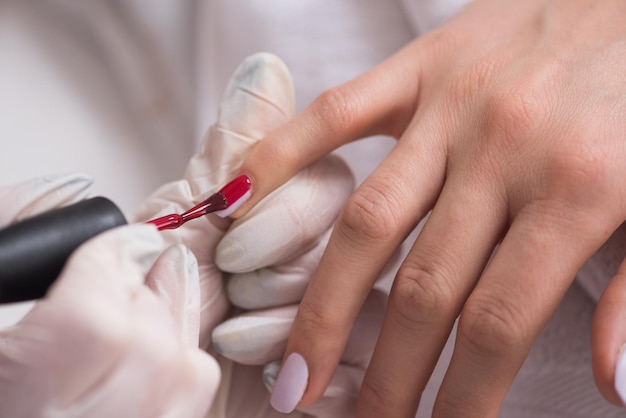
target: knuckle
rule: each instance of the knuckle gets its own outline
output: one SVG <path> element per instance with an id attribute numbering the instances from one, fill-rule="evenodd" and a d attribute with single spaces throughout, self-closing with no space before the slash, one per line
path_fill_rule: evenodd
<path id="1" fill-rule="evenodd" d="M 319 120 L 324 126 L 328 132 L 344 131 L 347 126 L 351 126 L 355 123 L 360 100 L 358 93 L 347 85 L 343 85 L 326 90 L 314 101 L 313 106 L 314 111 Z"/>
<path id="2" fill-rule="evenodd" d="M 525 331 L 527 328 L 523 322 L 521 312 L 515 312 L 508 303 L 495 296 L 479 298 L 470 298 L 463 309 L 459 322 L 458 333 L 459 341 L 465 345 L 472 353 L 483 356 L 500 356 L 513 351 L 518 351 L 524 348 L 527 340 Z"/>
<path id="3" fill-rule="evenodd" d="M 551 192 L 557 195 L 564 193 L 575 196 L 592 191 L 604 193 L 605 185 L 609 178 L 610 162 L 603 150 L 590 144 L 587 139 L 570 139 L 568 142 L 559 147 L 548 156 L 547 166 L 548 176 L 550 180 Z"/>
<path id="4" fill-rule="evenodd" d="M 325 336 L 330 336 L 335 335 L 340 325 L 338 318 L 329 311 L 324 309 L 324 302 L 309 301 L 303 301 L 300 305 L 297 316 L 298 325 L 305 335 L 314 336 L 324 335 Z"/>
<path id="5" fill-rule="evenodd" d="M 492 90 L 485 99 L 485 121 L 488 125 L 487 131 L 500 141 L 505 141 L 503 145 L 512 146 L 517 149 L 528 140 L 534 138 L 544 125 L 545 111 L 541 93 L 518 86 L 505 88 L 501 87 Z"/>
<path id="6" fill-rule="evenodd" d="M 428 49 L 441 53 L 447 53 L 454 48 L 458 47 L 458 43 L 461 37 L 457 30 L 442 30 L 439 28 L 426 33 L 418 39 L 421 49 L 428 45 Z"/>
<path id="7" fill-rule="evenodd" d="M 426 67 L 435 63 L 440 62 L 441 57 L 446 57 L 454 50 L 461 47 L 463 42 L 467 39 L 466 32 L 449 26 L 445 28 L 437 28 L 424 34 L 415 40 L 412 45 L 416 52 L 424 57 L 423 62 Z M 425 73 L 433 73 L 433 71 L 425 71 Z"/>
<path id="8" fill-rule="evenodd" d="M 394 317 L 406 328 L 410 329 L 424 324 L 436 322 L 448 317 L 453 312 L 455 297 L 454 293 L 442 274 L 436 273 L 434 269 L 429 269 L 415 263 L 406 261 L 399 271 L 390 303 L 390 308 L 395 313 Z"/>
<path id="9" fill-rule="evenodd" d="M 463 109 L 472 104 L 480 97 L 487 88 L 500 67 L 499 63 L 495 59 L 487 58 L 471 63 L 465 68 L 461 72 L 453 81 L 450 87 L 450 94 L 452 102 Z"/>
<path id="10" fill-rule="evenodd" d="M 266 173 L 268 166 L 268 161 L 272 162 L 273 170 L 276 172 L 280 171 L 284 172 L 293 173 L 297 172 L 297 164 L 300 160 L 299 157 L 301 153 L 300 145 L 295 141 L 285 141 L 282 137 L 271 134 L 267 139 L 259 142 L 252 149 L 250 155 L 255 158 L 245 158 L 241 168 L 252 173 Z M 233 158 L 240 158 L 238 155 Z"/>
<path id="11" fill-rule="evenodd" d="M 372 416 L 376 415 L 377 410 L 383 414 L 386 412 L 391 411 L 397 408 L 396 395 L 396 391 L 393 390 L 394 387 L 393 382 L 386 381 L 383 377 L 372 373 L 369 377 L 364 380 L 361 386 L 361 392 L 360 397 L 366 404 L 365 406 Z M 378 415 L 382 417 L 386 415 Z"/>
<path id="12" fill-rule="evenodd" d="M 450 391 L 441 391 L 438 396 L 434 408 L 438 415 L 443 416 L 457 417 L 461 417 L 466 416 L 468 407 L 467 403 L 458 397 L 453 395 Z"/>
<path id="13" fill-rule="evenodd" d="M 387 241 L 396 235 L 400 227 L 400 222 L 396 215 L 396 206 L 388 192 L 382 187 L 377 186 L 374 182 L 370 182 L 361 186 L 348 201 L 340 217 L 338 224 L 339 232 L 351 240 L 359 240 L 363 239 Z"/>
<path id="14" fill-rule="evenodd" d="M 542 65 L 538 64 L 532 72 L 528 72 L 522 77 L 506 83 L 500 83 L 488 91 L 485 98 L 485 122 L 489 126 L 488 130 L 494 130 L 493 134 L 502 140 L 525 141 L 529 139 L 536 139 L 549 125 L 548 121 L 552 119 L 557 109 L 561 104 L 562 96 L 555 91 L 555 76 L 558 72 L 558 64 L 550 63 Z"/>

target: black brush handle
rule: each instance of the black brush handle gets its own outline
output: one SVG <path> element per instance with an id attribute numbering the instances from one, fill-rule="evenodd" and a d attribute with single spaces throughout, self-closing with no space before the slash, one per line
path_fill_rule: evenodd
<path id="1" fill-rule="evenodd" d="M 72 205 L 57 209 L 29 218 L 0 230 L 0 303 L 6 303 L 37 299 L 42 298 L 60 273 L 67 259 L 76 248 L 89 239 L 104 231 L 127 223 L 120 209 L 111 201 L 103 197 L 95 197 Z"/>

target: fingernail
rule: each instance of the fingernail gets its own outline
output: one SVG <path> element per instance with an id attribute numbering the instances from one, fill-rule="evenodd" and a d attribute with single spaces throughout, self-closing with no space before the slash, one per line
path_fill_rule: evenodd
<path id="1" fill-rule="evenodd" d="M 618 358 L 615 375 L 615 388 L 622 401 L 623 404 L 626 405 L 626 351 L 623 346 L 621 353 Z"/>
<path id="2" fill-rule="evenodd" d="M 294 410 L 302 398 L 308 384 L 309 373 L 305 359 L 299 353 L 291 353 L 284 363 L 274 386 L 270 401 L 271 406 L 278 411 L 282 413 L 289 413 Z"/>
<path id="3" fill-rule="evenodd" d="M 231 181 L 217 192 L 223 195 L 226 200 L 228 207 L 220 211 L 213 212 L 217 215 L 223 218 L 231 215 L 245 203 L 248 201 L 252 193 L 252 183 L 250 178 L 246 175 L 240 175 Z"/>

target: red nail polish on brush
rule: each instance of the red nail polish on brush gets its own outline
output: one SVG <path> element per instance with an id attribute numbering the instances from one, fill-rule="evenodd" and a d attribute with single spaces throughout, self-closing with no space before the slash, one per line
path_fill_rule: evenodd
<path id="1" fill-rule="evenodd" d="M 195 219 L 210 213 L 214 213 L 221 217 L 226 217 L 232 214 L 246 202 L 251 195 L 251 179 L 246 175 L 241 175 L 234 179 L 204 201 L 181 214 L 170 214 L 146 222 L 155 225 L 159 230 L 170 229 L 176 229 L 191 219 Z"/>

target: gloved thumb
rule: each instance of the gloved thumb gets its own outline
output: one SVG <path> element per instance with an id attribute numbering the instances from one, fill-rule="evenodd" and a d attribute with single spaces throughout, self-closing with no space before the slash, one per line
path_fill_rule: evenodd
<path id="1" fill-rule="evenodd" d="M 198 347 L 199 341 L 200 319 L 200 288 L 198 266 L 195 256 L 188 247 L 182 244 L 177 244 L 169 247 L 159 256 L 146 278 L 146 284 L 168 308 L 182 342 L 189 347 Z"/>
<path id="2" fill-rule="evenodd" d="M 353 189 L 354 183 L 353 178 L 347 166 L 340 158 L 330 156 L 304 169 L 282 187 L 276 190 L 256 206 L 244 217 L 235 221 L 216 249 L 216 262 L 221 270 L 233 273 L 249 272 L 264 267 L 291 260 L 309 250 L 319 243 L 322 236 L 332 225 Z M 271 174 L 272 168 L 268 168 L 267 173 Z"/>
<path id="3" fill-rule="evenodd" d="M 256 53 L 246 58 L 236 70 L 225 91 L 220 107 L 217 125 L 211 127 L 204 140 L 200 151 L 191 160 L 185 172 L 185 177 L 189 184 L 192 196 L 196 196 L 209 192 L 231 180 L 234 173 L 251 148 L 271 131 L 282 125 L 293 115 L 295 106 L 295 93 L 290 73 L 284 63 L 275 55 L 267 53 Z"/>

